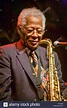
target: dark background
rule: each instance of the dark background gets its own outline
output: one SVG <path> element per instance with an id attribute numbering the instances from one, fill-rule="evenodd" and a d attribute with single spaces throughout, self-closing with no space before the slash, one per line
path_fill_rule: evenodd
<path id="1" fill-rule="evenodd" d="M 44 12 L 45 15 L 47 20 L 46 23 L 46 31 L 43 37 L 43 38 L 47 37 L 45 38 L 50 38 L 52 41 L 53 42 L 59 38 L 61 37 L 62 39 L 62 41 L 66 41 L 67 43 L 67 0 L 0 0 L 0 46 L 3 45 L 12 43 L 19 40 L 19 37 L 17 33 L 16 27 L 17 19 L 19 14 L 23 8 L 31 7 L 35 7 L 39 8 L 42 12 Z M 66 83 L 67 79 L 67 72 L 66 74 L 67 70 L 67 45 L 63 46 L 60 46 L 55 48 L 54 50 L 58 53 L 60 61 L 61 61 L 62 69 L 63 78 Z"/>

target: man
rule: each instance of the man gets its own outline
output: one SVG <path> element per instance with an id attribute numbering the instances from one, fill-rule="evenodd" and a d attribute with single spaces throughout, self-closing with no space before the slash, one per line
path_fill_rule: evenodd
<path id="1" fill-rule="evenodd" d="M 49 61 L 47 57 L 47 52 L 46 48 L 40 47 L 39 44 L 45 31 L 45 25 L 46 19 L 42 12 L 39 10 L 35 8 L 29 8 L 27 9 L 23 9 L 20 14 L 18 18 L 17 27 L 18 32 L 20 36 L 20 40 L 19 41 L 9 45 L 2 46 L 0 49 L 0 100 L 6 100 L 23 101 L 39 101 L 48 100 L 48 88 L 47 90 L 48 82 L 48 73 L 47 71 L 49 67 L 49 65 L 48 67 Z M 62 88 L 64 87 L 64 83 L 62 79 L 61 67 L 60 62 L 56 53 L 54 53 L 55 55 L 55 61 L 57 69 L 59 79 L 60 83 L 60 87 Z M 33 53 L 35 56 L 37 64 L 34 63 L 33 62 Z M 33 65 L 35 64 L 35 66 Z"/>

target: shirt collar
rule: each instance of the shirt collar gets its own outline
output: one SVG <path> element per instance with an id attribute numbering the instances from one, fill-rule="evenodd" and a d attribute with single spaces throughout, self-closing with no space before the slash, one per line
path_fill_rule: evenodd
<path id="1" fill-rule="evenodd" d="M 34 51 L 37 57 L 38 59 L 39 57 L 39 48 L 37 47 Z M 30 51 L 26 46 L 25 51 L 29 57 L 31 51 Z"/>

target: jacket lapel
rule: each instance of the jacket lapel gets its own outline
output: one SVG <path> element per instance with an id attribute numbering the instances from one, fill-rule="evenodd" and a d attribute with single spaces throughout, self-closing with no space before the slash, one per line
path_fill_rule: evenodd
<path id="1" fill-rule="evenodd" d="M 29 59 L 26 53 L 24 52 L 26 51 L 21 50 L 23 51 L 18 52 L 18 54 L 16 56 L 22 67 L 29 77 L 33 83 L 36 88 L 37 83 L 36 78 L 37 77 L 33 76 L 33 70 L 30 63 Z"/>

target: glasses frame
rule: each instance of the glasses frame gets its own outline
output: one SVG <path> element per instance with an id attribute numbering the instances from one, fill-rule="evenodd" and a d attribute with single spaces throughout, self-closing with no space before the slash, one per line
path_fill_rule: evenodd
<path id="1" fill-rule="evenodd" d="M 35 30 L 38 36 L 42 36 L 43 35 L 45 31 L 41 28 L 37 28 L 29 27 L 24 27 L 20 29 L 26 34 L 29 35 L 33 35 L 34 33 Z"/>

